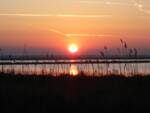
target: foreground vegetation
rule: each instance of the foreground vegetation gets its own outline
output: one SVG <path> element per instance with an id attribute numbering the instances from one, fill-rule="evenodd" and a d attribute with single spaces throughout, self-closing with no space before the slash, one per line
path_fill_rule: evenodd
<path id="1" fill-rule="evenodd" d="M 1 106 L 0 109 L 0 113 L 13 113 L 11 112 L 18 113 L 96 113 L 94 112 L 103 113 L 146 113 L 146 110 L 149 110 L 150 104 L 150 77 L 148 76 L 143 77 L 137 76 L 126 78 L 121 76 L 117 76 L 113 75 L 105 77 L 92 77 L 78 76 L 74 77 L 66 76 L 55 77 L 31 76 L 25 76 L 19 75 L 15 76 L 10 74 L 0 74 L 0 102 Z"/>

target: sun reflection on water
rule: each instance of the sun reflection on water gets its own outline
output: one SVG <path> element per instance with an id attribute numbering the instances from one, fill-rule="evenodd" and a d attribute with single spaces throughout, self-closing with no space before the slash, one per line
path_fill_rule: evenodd
<path id="1" fill-rule="evenodd" d="M 71 65 L 70 70 L 70 75 L 76 76 L 77 74 L 78 76 L 78 71 L 77 66 L 73 65 Z"/>

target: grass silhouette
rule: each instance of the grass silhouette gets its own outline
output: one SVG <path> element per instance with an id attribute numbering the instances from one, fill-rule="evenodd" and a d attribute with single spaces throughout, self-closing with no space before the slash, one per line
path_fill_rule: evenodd
<path id="1" fill-rule="evenodd" d="M 128 77 L 128 78 L 121 76 L 111 75 L 103 77 L 89 77 L 81 75 L 79 76 L 70 76 L 62 75 L 58 77 L 48 76 L 36 76 L 32 75 L 28 76 L 8 74 L 0 74 L 0 102 L 1 106 L 0 111 L 2 113 L 8 113 L 12 112 L 19 113 L 73 113 L 95 113 L 93 112 L 100 113 L 142 113 L 147 110 L 149 110 L 150 104 L 149 106 L 150 98 L 150 78 L 148 75 L 144 77 L 138 75 L 133 77 Z"/>
<path id="2" fill-rule="evenodd" d="M 98 71 L 96 74 L 94 63 L 93 65 L 89 59 L 89 65 L 83 67 L 88 70 L 88 73 L 92 68 L 93 76 L 89 76 L 85 74 L 83 70 L 79 69 L 81 71 L 78 76 L 71 76 L 68 74 L 62 74 L 58 76 L 53 76 L 54 70 L 49 69 L 50 73 L 46 73 L 46 65 L 41 66 L 41 75 L 37 74 L 37 65 L 35 65 L 35 69 L 34 74 L 26 74 L 24 65 L 21 66 L 22 74 L 15 74 L 15 69 L 12 65 L 10 72 L 9 70 L 4 71 L 5 67 L 1 64 L 0 77 L 0 113 L 53 113 L 144 113 L 145 111 L 149 112 L 150 104 L 150 76 L 137 74 L 138 70 L 138 65 L 124 64 L 124 69 L 119 62 L 119 73 L 109 74 L 109 63 L 98 64 Z M 138 54 L 138 50 L 135 48 L 128 48 L 127 44 L 124 40 L 120 39 L 122 49 L 117 49 L 119 57 L 126 57 L 133 58 L 137 59 Z M 109 57 L 108 52 L 108 47 L 104 45 L 104 51 L 98 51 L 98 56 L 104 60 L 107 61 Z M 127 77 L 124 74 L 126 70 L 130 72 L 131 69 L 132 75 Z M 57 70 L 56 75 L 61 70 L 55 65 L 51 65 Z M 60 67 L 65 70 L 64 64 L 61 64 Z M 26 51 L 24 48 L 24 56 L 27 56 Z M 1 48 L 0 50 L 1 57 L 3 60 Z M 49 57 L 48 53 L 45 57 Z M 26 66 L 30 69 L 29 65 Z M 98 76 L 98 74 L 102 76 Z"/>

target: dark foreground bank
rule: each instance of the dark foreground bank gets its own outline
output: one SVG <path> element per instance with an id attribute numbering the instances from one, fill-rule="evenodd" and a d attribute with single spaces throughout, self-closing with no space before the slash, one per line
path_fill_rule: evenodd
<path id="1" fill-rule="evenodd" d="M 0 113 L 144 113 L 150 112 L 150 77 L 137 77 L 127 78 L 114 76 L 108 77 L 51 77 L 47 77 L 25 76 L 18 76 L 0 74 Z"/>

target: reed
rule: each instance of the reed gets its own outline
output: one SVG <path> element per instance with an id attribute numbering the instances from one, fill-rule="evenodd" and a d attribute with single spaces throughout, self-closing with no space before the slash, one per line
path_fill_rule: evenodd
<path id="1" fill-rule="evenodd" d="M 1 61 L 3 58 L 3 51 L 1 47 L 0 49 L 0 55 Z M 4 73 L 4 67 L 2 63 L 1 68 L 1 72 Z"/>
<path id="2" fill-rule="evenodd" d="M 138 64 L 123 64 L 119 63 L 115 64 L 116 66 L 117 64 L 117 68 L 116 70 L 114 65 L 114 64 L 109 64 L 109 58 L 111 58 L 110 55 L 109 50 L 107 45 L 106 44 L 103 48 L 103 50 L 97 52 L 96 56 L 97 58 L 93 60 L 98 64 L 93 63 L 92 55 L 78 56 L 76 56 L 78 60 L 78 58 L 88 58 L 86 64 L 77 65 L 77 68 L 79 72 L 83 72 L 87 74 L 92 74 L 90 75 L 95 76 L 99 75 L 100 76 L 119 73 L 121 75 L 133 75 L 138 74 Z M 51 75 L 58 76 L 63 73 L 68 74 L 69 74 L 69 71 L 72 64 L 65 64 L 65 61 L 64 64 L 57 64 L 58 58 L 58 56 L 51 54 L 47 53 L 41 56 L 40 55 L 40 59 L 42 57 L 45 59 L 49 59 L 54 61 L 54 64 L 48 64 L 50 65 L 44 64 L 40 64 L 41 67 L 40 68 L 38 64 L 34 64 L 34 69 L 31 70 L 29 64 L 25 65 L 21 65 L 21 68 L 19 68 L 20 73 L 24 74 L 26 73 L 30 74 L 31 73 L 35 74 L 35 75 L 40 73 L 44 75 Z M 123 58 L 132 58 L 137 59 L 138 57 L 138 50 L 135 48 L 129 48 L 127 42 L 121 39 L 120 40 L 121 44 L 121 48 L 117 48 L 117 58 L 122 58 L 118 60 L 120 60 Z M 28 55 L 26 46 L 24 46 L 23 53 L 23 61 L 26 61 L 24 60 L 31 57 L 29 56 L 28 58 Z M 7 72 L 7 68 L 4 67 L 2 63 L 1 67 L 1 71 L 2 73 Z M 15 73 L 15 71 L 18 71 L 15 66 L 11 66 L 11 70 L 10 73 Z M 8 55 L 9 59 L 16 63 L 15 59 L 14 61 L 13 60 L 13 56 L 12 55 Z M 60 56 L 59 58 L 64 58 L 64 56 Z M 104 63 L 100 63 L 103 59 Z M 36 62 L 39 62 L 39 60 L 36 60 Z M 111 70 L 111 67 L 113 67 L 113 70 Z M 1 54 L 1 58 L 2 60 L 2 56 Z M 0 52 L 1 53 L 2 49 Z"/>

